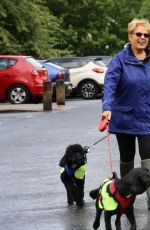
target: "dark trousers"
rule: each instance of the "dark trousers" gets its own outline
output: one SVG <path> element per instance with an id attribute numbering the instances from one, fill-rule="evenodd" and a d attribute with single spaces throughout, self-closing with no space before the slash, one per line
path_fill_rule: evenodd
<path id="1" fill-rule="evenodd" d="M 136 150 L 136 140 L 138 141 L 139 151 L 140 156 L 141 160 L 150 159 L 150 134 L 146 135 L 140 135 L 122 134 L 116 134 L 116 136 L 119 148 L 120 156 L 120 161 L 123 162 L 130 162 L 134 161 Z"/>

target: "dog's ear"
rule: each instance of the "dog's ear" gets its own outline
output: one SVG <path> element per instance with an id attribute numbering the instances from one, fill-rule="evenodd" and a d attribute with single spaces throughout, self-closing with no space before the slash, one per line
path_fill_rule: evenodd
<path id="1" fill-rule="evenodd" d="M 66 163 L 66 155 L 64 155 L 61 159 L 59 163 L 60 168 L 61 167 L 64 167 Z"/>

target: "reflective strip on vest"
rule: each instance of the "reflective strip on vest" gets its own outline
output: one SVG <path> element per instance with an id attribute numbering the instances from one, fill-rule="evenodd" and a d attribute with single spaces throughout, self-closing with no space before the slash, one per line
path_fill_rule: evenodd
<path id="1" fill-rule="evenodd" d="M 63 173 L 65 170 L 65 168 L 63 167 L 60 168 L 60 173 Z"/>
<path id="2" fill-rule="evenodd" d="M 101 198 L 103 200 L 99 200 L 99 207 L 100 209 L 104 209 L 108 211 L 111 211 L 116 209 L 118 205 L 118 204 L 114 199 L 113 197 L 110 197 L 108 192 L 107 191 L 107 187 L 112 181 L 109 179 L 110 180 L 106 181 L 100 190 Z"/>
<path id="3" fill-rule="evenodd" d="M 86 169 L 86 165 L 87 164 L 83 165 L 75 171 L 75 172 L 74 176 L 78 179 L 84 179 Z M 65 170 L 65 168 L 63 167 L 61 167 L 60 171 L 62 174 Z"/>

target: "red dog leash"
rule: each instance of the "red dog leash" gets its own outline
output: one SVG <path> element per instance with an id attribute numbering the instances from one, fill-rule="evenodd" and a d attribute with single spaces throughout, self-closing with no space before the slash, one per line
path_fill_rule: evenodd
<path id="1" fill-rule="evenodd" d="M 109 123 L 107 118 L 106 117 L 102 117 L 102 118 L 99 123 L 98 128 L 98 130 L 102 132 L 106 130 L 106 136 L 105 136 L 107 139 L 108 146 L 109 156 L 109 161 L 111 173 L 113 174 L 112 158 L 112 155 L 110 145 L 110 140 L 109 135 L 110 135 L 108 131 L 108 123 Z"/>
<path id="2" fill-rule="evenodd" d="M 110 145 L 110 140 L 108 130 L 108 126 L 106 129 L 107 140 L 108 144 L 109 157 L 110 169 L 112 174 L 113 174 L 113 170 L 112 161 L 112 155 Z"/>

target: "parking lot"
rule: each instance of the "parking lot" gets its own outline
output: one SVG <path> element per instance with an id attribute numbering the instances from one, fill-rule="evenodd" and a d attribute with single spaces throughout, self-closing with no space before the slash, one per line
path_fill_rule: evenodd
<path id="1" fill-rule="evenodd" d="M 95 214 L 95 206 L 93 201 L 89 196 L 89 191 L 97 187 L 101 181 L 111 175 L 107 139 L 103 140 L 92 148 L 93 144 L 105 135 L 105 133 L 100 133 L 97 128 L 101 112 L 101 100 L 82 100 L 79 98 L 74 100 L 67 100 L 66 105 L 48 112 L 30 110 L 21 112 L 16 110 L 9 112 L 0 112 L 0 135 L 1 139 L 0 150 L 0 172 L 1 176 L 0 189 L 0 230 L 7 230 L 91 230 Z M 86 145 L 90 146 L 91 151 L 87 156 L 88 161 L 87 166 L 85 188 L 85 207 L 79 210 L 75 205 L 71 207 L 67 207 L 65 190 L 60 180 L 60 176 L 59 161 L 68 145 L 75 143 L 79 143 L 84 146 Z M 135 211 L 138 230 L 148 230 L 150 223 L 149 213 L 146 207 L 146 193 L 137 197 L 135 207 Z M 119 174 L 119 156 L 115 136 L 111 134 L 110 141 L 113 165 L 113 169 Z M 122 222 L 123 230 L 129 229 L 129 223 L 123 215 Z M 102 215 L 100 229 L 104 230 L 104 220 Z M 139 157 L 137 153 L 136 158 L 136 166 L 140 165 Z"/>

